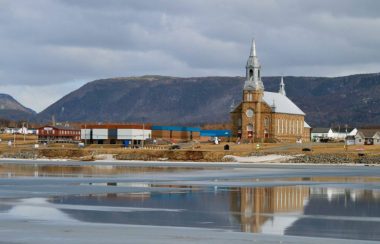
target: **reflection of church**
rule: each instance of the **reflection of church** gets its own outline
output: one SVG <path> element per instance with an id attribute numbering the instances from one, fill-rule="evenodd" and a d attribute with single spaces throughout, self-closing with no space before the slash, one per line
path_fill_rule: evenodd
<path id="1" fill-rule="evenodd" d="M 246 79 L 243 90 L 243 101 L 236 107 L 232 107 L 231 115 L 232 123 L 232 130 L 233 136 L 246 140 L 261 142 L 294 141 L 299 140 L 308 141 L 310 138 L 310 128 L 304 120 L 306 114 L 294 104 L 286 95 L 283 79 L 281 79 L 280 88 L 278 93 L 264 91 L 264 85 L 261 79 L 261 67 L 256 52 L 255 42 L 253 41 L 250 54 L 246 67 Z"/>
<path id="2" fill-rule="evenodd" d="M 239 213 L 239 215 L 241 222 L 241 230 L 244 232 L 250 232 L 261 233 L 263 225 L 270 220 L 273 220 L 271 214 L 277 213 L 298 212 L 303 211 L 305 200 L 307 200 L 309 196 L 309 189 L 306 187 L 296 187 L 293 186 L 289 187 L 256 188 L 243 188 L 239 191 L 233 192 L 234 195 L 231 199 L 235 200 L 231 205 L 234 211 Z"/>

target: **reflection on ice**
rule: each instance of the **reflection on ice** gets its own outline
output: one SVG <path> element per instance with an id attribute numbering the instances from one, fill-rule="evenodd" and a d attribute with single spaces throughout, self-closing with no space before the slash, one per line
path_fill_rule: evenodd
<path id="1" fill-rule="evenodd" d="M 75 221 L 66 214 L 58 209 L 45 198 L 31 198 L 29 199 L 24 199 L 10 209 L 6 214 L 11 217 L 25 219 L 29 220 L 52 221 Z"/>
<path id="2" fill-rule="evenodd" d="M 79 177 L 77 178 L 100 176 L 117 176 L 129 174 L 142 174 L 147 173 L 170 172 L 182 172 L 196 170 L 203 170 L 203 168 L 191 167 L 131 167 L 108 165 L 31 165 L 9 164 L 0 164 L 0 178 L 11 178 L 28 176 L 35 177 Z"/>
<path id="3" fill-rule="evenodd" d="M 208 228 L 235 231 L 298 236 L 312 236 L 336 238 L 380 241 L 380 192 L 378 187 L 354 187 L 355 183 L 361 184 L 365 181 L 369 184 L 378 184 L 378 178 L 367 178 L 363 179 L 355 178 L 355 182 L 350 183 L 349 178 L 323 178 L 331 184 L 301 184 L 254 187 L 228 187 L 220 185 L 216 186 L 215 180 L 210 180 L 210 184 L 206 188 L 196 184 L 178 185 L 178 181 L 137 182 L 139 181 L 124 182 L 117 179 L 108 179 L 104 181 L 81 180 L 66 187 L 95 188 L 108 188 L 99 194 L 73 195 L 58 196 L 50 198 L 34 198 L 19 200 L 9 199 L 0 203 L 0 221 L 2 216 L 24 220 L 55 222 L 64 221 L 77 221 L 93 223 L 188 227 Z M 308 182 L 317 181 L 317 178 L 306 178 Z M 123 193 L 111 192 L 115 189 L 119 189 Z M 38 190 L 43 191 L 46 185 L 42 185 Z M 102 170 L 115 170 L 111 166 Z M 324 187 L 322 186 L 345 186 L 343 187 Z M 335 184 L 340 181 L 346 184 Z M 37 182 L 45 182 L 45 178 Z"/>
<path id="4" fill-rule="evenodd" d="M 268 234 L 284 235 L 287 228 L 288 228 L 294 224 L 299 218 L 299 216 L 298 217 L 290 216 L 273 216 L 272 218 L 264 222 L 261 227 L 261 233 Z M 293 214 L 296 216 L 300 214 L 298 212 Z"/>
<path id="5" fill-rule="evenodd" d="M 284 235 L 301 235 L 339 238 L 380 240 L 380 236 L 375 230 L 380 228 L 380 201 L 377 190 L 357 190 L 330 188 L 310 188 L 306 186 L 281 186 L 283 187 L 229 188 L 222 187 L 196 188 L 185 188 L 181 191 L 163 192 L 152 192 L 140 198 L 130 194 L 117 194 L 82 196 L 70 196 L 54 198 L 53 203 L 72 205 L 88 206 L 88 211 L 72 208 L 62 210 L 73 218 L 81 221 L 92 222 L 143 225 L 172 226 L 216 228 L 237 231 Z M 148 211 L 131 211 L 127 212 L 117 211 L 117 207 L 130 208 L 142 208 Z M 107 211 L 98 211 L 96 206 L 107 206 L 114 208 Z M 174 210 L 179 209 L 183 210 L 167 212 L 171 209 Z M 347 233 L 348 228 L 352 231 Z"/>

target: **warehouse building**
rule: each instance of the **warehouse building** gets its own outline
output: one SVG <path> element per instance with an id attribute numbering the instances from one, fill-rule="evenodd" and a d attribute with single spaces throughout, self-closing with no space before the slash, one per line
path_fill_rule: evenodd
<path id="1" fill-rule="evenodd" d="M 41 143 L 75 143 L 80 142 L 81 137 L 81 133 L 80 129 L 68 126 L 53 126 L 47 125 L 42 127 L 38 128 L 38 141 Z"/>
<path id="2" fill-rule="evenodd" d="M 94 124 L 88 125 L 86 124 L 81 126 L 81 139 L 83 143 L 90 144 L 121 144 L 125 146 L 133 146 L 142 145 L 144 141 L 152 137 L 152 131 L 150 125 L 129 124 Z"/>
<path id="3" fill-rule="evenodd" d="M 186 141 L 199 140 L 200 138 L 200 128 L 196 127 L 191 127 L 171 126 L 152 126 L 152 138 L 155 139 L 164 139 L 168 140 L 172 142 Z"/>

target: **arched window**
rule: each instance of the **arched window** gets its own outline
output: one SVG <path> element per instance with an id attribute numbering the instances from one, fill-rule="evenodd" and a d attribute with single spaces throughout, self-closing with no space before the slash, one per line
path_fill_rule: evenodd
<path id="1" fill-rule="evenodd" d="M 258 69 L 257 73 L 258 71 L 258 77 L 260 80 L 260 69 Z"/>
<path id="2" fill-rule="evenodd" d="M 250 102 L 253 100 L 252 94 L 251 93 L 247 93 L 247 97 L 246 100 Z"/>
<path id="3" fill-rule="evenodd" d="M 267 127 L 269 126 L 269 119 L 267 116 L 264 120 L 264 126 Z"/>
<path id="4" fill-rule="evenodd" d="M 253 76 L 253 70 L 251 68 L 249 71 L 249 78 L 250 80 Z"/>

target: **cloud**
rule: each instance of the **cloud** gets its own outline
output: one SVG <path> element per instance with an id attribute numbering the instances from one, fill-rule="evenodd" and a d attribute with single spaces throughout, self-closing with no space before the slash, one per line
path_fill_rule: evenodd
<path id="1" fill-rule="evenodd" d="M 0 0 L 0 87 L 17 97 L 26 105 L 39 111 L 67 92 L 92 79 L 111 77 L 152 74 L 182 76 L 225 75 L 243 75 L 251 38 L 255 36 L 264 75 L 289 75 L 328 76 L 351 74 L 358 72 L 377 72 L 380 64 L 380 11 L 380 2 L 375 0 L 356 1 L 352 0 L 322 1 L 300 0 L 272 0 L 264 1 L 242 0 L 191 0 L 161 0 L 141 1 L 113 0 L 109 1 L 97 0 Z M 17 90 L 22 87 L 29 91 L 45 90 L 48 95 L 37 102 L 27 93 L 17 94 Z"/>

